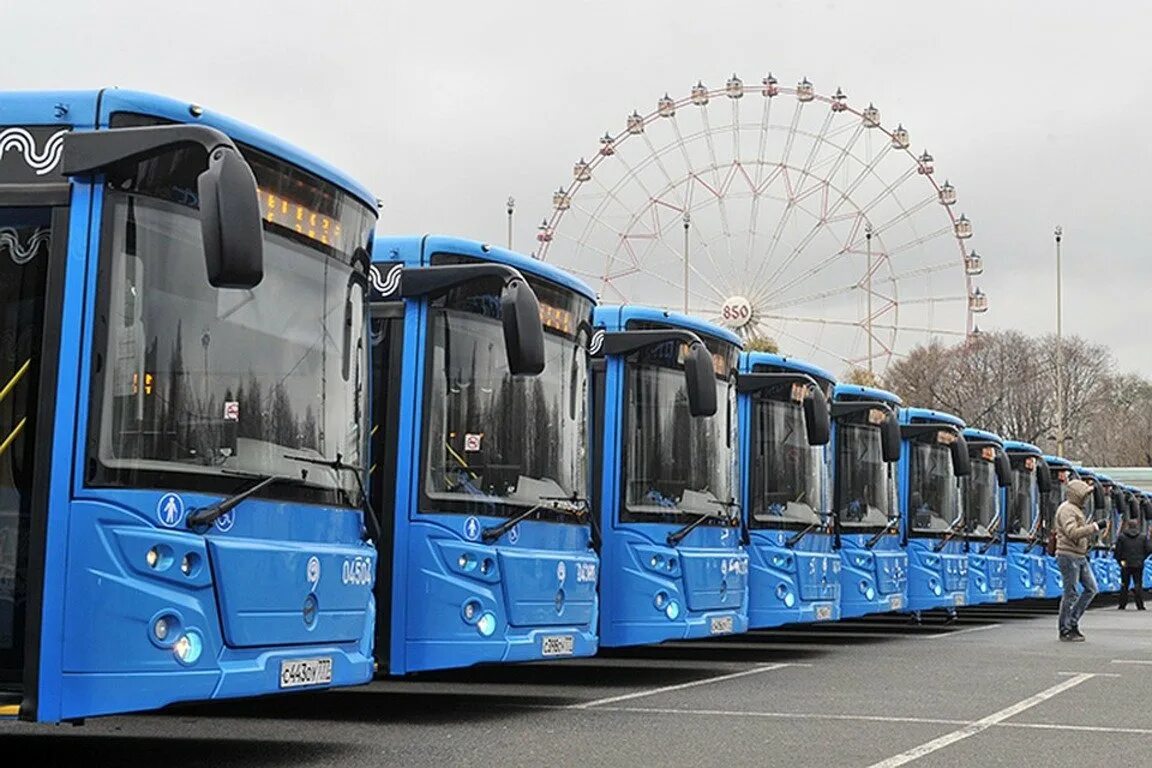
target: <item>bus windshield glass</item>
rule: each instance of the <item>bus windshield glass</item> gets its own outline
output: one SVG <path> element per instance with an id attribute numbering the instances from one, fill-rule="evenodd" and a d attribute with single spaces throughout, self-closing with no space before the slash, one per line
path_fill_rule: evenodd
<path id="1" fill-rule="evenodd" d="M 896 497 L 893 486 L 892 467 L 883 460 L 880 428 L 869 424 L 853 423 L 845 419 L 837 422 L 835 476 L 839 524 L 846 528 L 883 528 L 894 515 Z"/>
<path id="2" fill-rule="evenodd" d="M 806 426 L 802 403 L 789 400 L 759 398 L 752 403 L 752 453 L 750 502 L 753 522 L 761 524 L 797 523 L 808 524 L 820 522 L 822 518 L 823 449 L 808 445 Z M 784 387 L 791 392 L 791 384 Z"/>
<path id="3" fill-rule="evenodd" d="M 424 472 L 424 511 L 510 516 L 537 505 L 553 506 L 558 499 L 587 496 L 586 422 L 587 418 L 587 347 L 593 302 L 569 290 L 527 275 L 540 304 L 545 340 L 545 368 L 539 376 L 513 376 L 509 371 L 500 310 L 501 282 L 492 278 L 455 288 L 432 301 L 428 318 L 429 346 L 425 407 Z M 435 264 L 461 260 L 444 256 L 432 259 Z"/>
<path id="4" fill-rule="evenodd" d="M 993 535 L 993 521 L 997 519 L 1000 509 L 1000 490 L 995 471 L 995 465 L 990 461 L 973 458 L 971 462 L 971 473 L 962 479 L 965 504 L 965 530 L 969 535 L 987 538 Z"/>
<path id="5" fill-rule="evenodd" d="M 331 504 L 350 504 L 357 486 L 351 473 L 290 461 L 290 454 L 362 464 L 367 374 L 364 335 L 366 265 L 356 254 L 366 256 L 375 213 L 325 181 L 252 150 L 243 151 L 257 178 L 265 230 L 263 280 L 251 290 L 213 288 L 207 281 L 195 191 L 203 161 L 190 148 L 109 175 L 101 249 L 104 327 L 98 327 L 89 449 L 89 483 L 100 485 L 171 487 L 227 492 L 237 485 L 232 471 L 303 478 L 300 484 L 273 484 L 267 493 Z"/>
<path id="6" fill-rule="evenodd" d="M 909 442 L 910 454 L 909 498 L 908 503 L 911 529 L 921 532 L 945 532 L 960 518 L 961 506 L 957 480 L 953 470 L 951 451 L 948 445 L 924 442 L 918 440 Z"/>
<path id="7" fill-rule="evenodd" d="M 1008 507 L 1006 511 L 1007 521 L 1006 530 L 1009 537 L 1022 539 L 1031 537 L 1034 523 L 1034 495 L 1036 487 L 1035 473 L 1027 468 L 1018 466 L 1013 468 L 1010 485 L 1008 489 Z"/>
<path id="8" fill-rule="evenodd" d="M 735 383 L 731 373 L 736 367 L 736 349 L 732 345 L 704 337 L 712 354 L 717 378 L 717 412 L 711 417 L 690 416 L 682 359 L 685 346 L 679 341 L 655 345 L 628 358 L 624 429 L 626 452 L 624 471 L 626 493 L 622 519 L 652 522 L 655 516 L 706 515 L 727 520 L 735 489 Z"/>

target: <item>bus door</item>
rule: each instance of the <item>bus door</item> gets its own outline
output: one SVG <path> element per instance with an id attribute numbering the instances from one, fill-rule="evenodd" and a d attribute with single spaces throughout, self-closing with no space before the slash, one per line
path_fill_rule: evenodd
<path id="1" fill-rule="evenodd" d="M 63 141 L 61 126 L 0 127 L 0 134 L 23 139 L 24 150 L 0 154 L 0 715 L 16 716 L 25 691 L 35 693 L 37 681 L 40 606 L 50 455 L 44 447 L 50 445 L 60 318 L 59 295 L 67 240 L 69 185 L 59 173 L 59 153 L 48 150 Z"/>

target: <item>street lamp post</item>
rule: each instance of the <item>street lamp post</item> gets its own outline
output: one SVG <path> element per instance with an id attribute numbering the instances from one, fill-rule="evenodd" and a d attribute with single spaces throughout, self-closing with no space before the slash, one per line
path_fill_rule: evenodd
<path id="1" fill-rule="evenodd" d="M 1057 456 L 1063 457 L 1065 452 L 1065 429 L 1064 425 L 1065 415 L 1062 331 L 1061 274 L 1061 256 L 1062 226 L 1057 225 L 1054 231 L 1056 258 L 1056 367 L 1057 401 L 1056 417 L 1057 425 Z"/>
<path id="2" fill-rule="evenodd" d="M 686 209 L 683 215 L 684 241 L 684 312 L 686 316 L 689 312 L 689 242 L 690 214 Z"/>
<path id="3" fill-rule="evenodd" d="M 867 347 L 868 353 L 868 368 L 869 374 L 873 374 L 873 344 L 872 321 L 872 261 L 871 242 L 873 234 L 873 229 L 870 222 L 865 224 L 865 232 L 867 247 L 866 291 L 867 295 L 866 320 Z"/>
<path id="4" fill-rule="evenodd" d="M 513 230 L 513 213 L 515 205 L 515 197 L 509 196 L 506 201 L 507 219 L 507 246 L 508 250 L 512 250 Z"/>

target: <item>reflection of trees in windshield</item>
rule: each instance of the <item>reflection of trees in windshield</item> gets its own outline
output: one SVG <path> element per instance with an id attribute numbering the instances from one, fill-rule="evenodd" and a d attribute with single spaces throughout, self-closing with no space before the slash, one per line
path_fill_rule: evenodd
<path id="1" fill-rule="evenodd" d="M 964 494 L 965 532 L 977 536 L 988 536 L 992 534 L 991 525 L 998 515 L 1000 508 L 1000 492 L 993 463 L 982 459 L 972 459 L 970 474 L 962 479 Z"/>
<path id="2" fill-rule="evenodd" d="M 360 464 L 363 381 L 363 292 L 349 265 L 337 255 L 271 232 L 265 236 L 265 267 L 263 281 L 251 290 L 215 289 L 205 279 L 198 220 L 187 208 L 143 197 L 117 194 L 108 196 L 113 235 L 106 248 L 110 276 L 107 364 L 102 382 L 103 407 L 99 432 L 101 462 L 112 475 L 130 475 L 141 470 L 206 474 L 206 467 L 222 465 L 247 472 L 298 475 L 301 467 L 283 455 L 300 451 L 330 458 L 339 452 L 348 464 Z M 354 479 L 343 473 L 311 467 L 308 484 L 354 490 Z M 352 322 L 349 377 L 343 377 L 343 323 Z"/>
<path id="3" fill-rule="evenodd" d="M 910 490 L 908 504 L 911 526 L 917 530 L 932 531 L 946 531 L 957 518 L 961 509 L 957 480 L 953 472 L 950 448 L 944 445 L 923 443 L 914 441 L 910 444 L 911 452 Z"/>
<path id="4" fill-rule="evenodd" d="M 1021 537 L 1027 537 L 1031 535 L 1032 527 L 1034 522 L 1033 495 L 1036 483 L 1034 472 L 1018 467 L 1013 469 L 1011 477 L 1011 483 L 1008 490 L 1008 501 L 1006 530 L 1010 536 Z"/>
<path id="5" fill-rule="evenodd" d="M 881 527 L 887 524 L 890 515 L 894 516 L 893 506 L 895 499 L 890 465 L 883 461 L 880 431 L 878 427 L 841 421 L 837 426 L 835 478 L 837 493 L 839 523 L 845 527 Z"/>
<path id="6" fill-rule="evenodd" d="M 751 505 L 753 520 L 763 522 L 790 522 L 815 523 L 821 520 L 822 449 L 810 446 L 808 442 L 803 408 L 800 404 L 771 399 L 756 399 L 752 405 L 753 418 L 752 429 Z"/>
<path id="7" fill-rule="evenodd" d="M 717 413 L 709 418 L 690 416 L 684 375 L 681 370 L 630 363 L 628 369 L 626 436 L 628 441 L 626 477 L 626 506 L 628 511 L 643 513 L 676 513 L 680 511 L 719 515 L 727 513 L 717 501 L 727 502 L 732 496 L 731 464 L 733 455 L 727 436 L 731 409 L 730 388 L 727 381 L 718 381 Z"/>
<path id="8" fill-rule="evenodd" d="M 428 497 L 483 505 L 485 514 L 501 514 L 500 503 L 527 506 L 538 503 L 541 497 L 584 496 L 586 483 L 585 440 L 587 362 L 583 331 L 578 338 L 550 330 L 545 333 L 545 369 L 536 377 L 514 377 L 509 373 L 497 294 L 451 299 L 455 309 L 432 308 L 429 322 L 431 355 L 427 405 L 426 490 Z M 573 295 L 568 298 L 573 313 L 590 313 L 590 303 Z"/>

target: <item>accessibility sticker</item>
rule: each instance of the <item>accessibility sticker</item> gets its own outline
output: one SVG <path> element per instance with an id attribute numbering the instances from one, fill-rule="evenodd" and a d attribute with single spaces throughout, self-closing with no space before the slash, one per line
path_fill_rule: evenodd
<path id="1" fill-rule="evenodd" d="M 156 510 L 157 518 L 160 524 L 166 527 L 172 528 L 178 526 L 182 521 L 184 517 L 185 508 L 183 500 L 179 495 L 173 493 L 169 493 L 162 496 L 157 504 Z"/>

